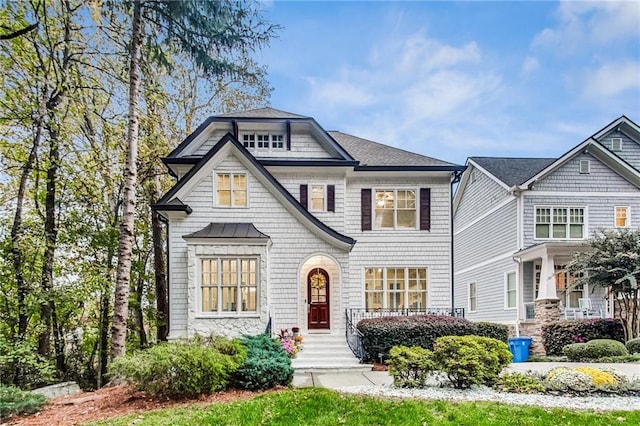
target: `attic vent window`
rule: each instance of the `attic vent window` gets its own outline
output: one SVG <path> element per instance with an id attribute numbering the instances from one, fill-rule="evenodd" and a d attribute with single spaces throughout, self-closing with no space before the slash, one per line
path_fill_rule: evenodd
<path id="1" fill-rule="evenodd" d="M 589 174 L 590 172 L 590 160 L 580 160 L 580 164 L 579 169 L 580 174 Z"/>
<path id="2" fill-rule="evenodd" d="M 622 151 L 622 138 L 611 138 L 611 150 L 614 151 Z"/>

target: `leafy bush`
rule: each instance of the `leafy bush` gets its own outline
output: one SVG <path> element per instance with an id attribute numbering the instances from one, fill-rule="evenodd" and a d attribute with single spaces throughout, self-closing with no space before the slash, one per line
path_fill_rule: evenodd
<path id="1" fill-rule="evenodd" d="M 588 375 L 596 387 L 617 386 L 618 382 L 617 378 L 612 374 L 608 372 L 598 369 L 591 367 L 586 366 L 582 367 L 577 367 L 573 370 L 578 371 Z"/>
<path id="2" fill-rule="evenodd" d="M 455 388 L 467 388 L 474 384 L 489 384 L 493 383 L 502 369 L 508 365 L 512 357 L 506 344 L 495 339 L 476 336 L 445 336 L 437 339 L 434 348 L 434 359 L 436 368 L 445 374 Z"/>
<path id="3" fill-rule="evenodd" d="M 542 331 L 543 342 L 547 355 L 560 355 L 565 345 L 576 343 L 584 343 L 596 339 L 609 339 L 624 342 L 624 333 L 622 325 L 618 320 L 609 318 L 607 319 L 592 319 L 563 321 L 543 326 Z"/>
<path id="4" fill-rule="evenodd" d="M 38 412 L 46 402 L 46 398 L 42 395 L 22 390 L 14 386 L 7 386 L 0 383 L 0 419 L 6 418 L 14 415 L 27 414 Z"/>
<path id="5" fill-rule="evenodd" d="M 544 392 L 545 388 L 538 378 L 517 372 L 500 375 L 496 380 L 493 386 L 494 389 L 504 392 L 525 393 L 527 394 Z"/>
<path id="6" fill-rule="evenodd" d="M 242 388 L 251 390 L 266 389 L 272 388 L 278 385 L 288 386 L 292 383 L 294 372 L 289 357 L 282 347 L 280 343 L 265 334 L 256 336 L 243 336 L 242 343 L 247 347 L 247 358 L 234 374 L 234 384 Z"/>
<path id="7" fill-rule="evenodd" d="M 361 320 L 357 325 L 358 330 L 363 334 L 363 345 L 369 359 L 378 359 L 380 353 L 385 360 L 389 355 L 390 349 L 395 346 L 417 346 L 427 349 L 432 349 L 437 338 L 444 336 L 452 336 L 475 335 L 497 338 L 506 342 L 508 334 L 508 329 L 506 325 L 487 323 L 473 323 L 463 318 L 440 315 L 416 315 L 414 316 L 404 316 L 384 317 Z"/>
<path id="8" fill-rule="evenodd" d="M 628 341 L 627 341 L 625 345 L 630 355 L 631 354 L 640 354 L 640 338 L 635 338 Z"/>
<path id="9" fill-rule="evenodd" d="M 0 383 L 6 385 L 13 385 L 24 388 L 31 388 L 51 383 L 54 381 L 55 367 L 47 360 L 38 355 L 34 348 L 25 342 L 18 342 L 14 343 L 9 341 L 0 334 Z"/>
<path id="10" fill-rule="evenodd" d="M 164 343 L 143 351 L 139 351 L 126 357 L 120 357 L 113 361 L 110 367 L 110 372 L 113 378 L 125 380 L 133 384 L 139 389 L 155 395 L 180 396 L 196 396 L 200 394 L 206 394 L 225 389 L 228 384 L 230 376 L 244 362 L 246 355 L 246 348 L 237 340 L 225 342 L 219 337 L 215 337 L 212 341 L 208 342 L 202 339 L 184 343 Z"/>
<path id="11" fill-rule="evenodd" d="M 504 342 L 508 342 L 509 333 L 509 329 L 507 325 L 503 324 L 494 323 L 486 322 L 478 322 L 474 323 L 475 331 L 473 334 L 480 336 L 493 338 Z"/>
<path id="12" fill-rule="evenodd" d="M 624 344 L 618 341 L 607 339 L 597 339 L 589 341 L 585 344 L 584 355 L 586 359 L 598 359 L 604 357 L 628 355 L 628 352 Z"/>
<path id="13" fill-rule="evenodd" d="M 585 355 L 586 343 L 575 343 L 564 346 L 563 350 L 563 354 L 571 361 L 580 361 L 585 359 Z"/>
<path id="14" fill-rule="evenodd" d="M 419 347 L 396 346 L 391 349 L 389 359 L 386 361 L 389 366 L 389 373 L 393 378 L 395 386 L 407 388 L 418 388 L 425 387 L 428 378 L 435 368 L 432 351 Z"/>

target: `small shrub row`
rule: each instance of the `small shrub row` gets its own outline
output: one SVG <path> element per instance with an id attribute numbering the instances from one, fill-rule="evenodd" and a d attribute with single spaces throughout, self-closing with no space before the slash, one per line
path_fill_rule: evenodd
<path id="1" fill-rule="evenodd" d="M 39 411 L 46 402 L 46 398 L 42 395 L 22 390 L 14 386 L 8 386 L 0 383 L 0 420 L 1 420 L 14 415 L 29 414 Z"/>
<path id="2" fill-rule="evenodd" d="M 601 392 L 618 393 L 630 390 L 634 390 L 638 383 L 632 383 L 623 375 L 614 369 L 602 368 L 596 368 L 586 366 L 577 368 L 557 367 L 549 371 L 544 378 L 543 383 L 546 389 L 550 391 L 575 392 L 580 393 L 599 391 Z"/>
<path id="3" fill-rule="evenodd" d="M 506 325 L 489 323 L 473 323 L 463 318 L 435 315 L 418 315 L 412 316 L 383 317 L 361 320 L 357 325 L 358 330 L 362 333 L 364 348 L 370 359 L 378 360 L 379 355 L 386 359 L 392 347 L 397 346 L 416 346 L 428 349 L 433 349 L 436 339 L 445 336 L 454 336 L 475 335 L 494 338 L 506 342 L 508 337 L 508 329 Z"/>
<path id="4" fill-rule="evenodd" d="M 424 387 L 429 376 L 435 371 L 442 372 L 455 388 L 467 388 L 475 384 L 481 384 L 492 385 L 504 367 L 510 363 L 512 356 L 504 342 L 492 338 L 470 335 L 468 336 L 445 336 L 437 338 L 432 351 L 419 347 L 396 346 L 391 350 L 388 362 L 390 367 L 389 372 L 394 379 L 394 385 L 404 387 Z"/>
<path id="5" fill-rule="evenodd" d="M 628 352 L 624 344 L 615 340 L 603 339 L 597 339 L 582 343 L 577 343 L 566 345 L 563 349 L 563 354 L 571 361 L 584 361 L 600 359 L 606 357 L 627 356 Z"/>
<path id="6" fill-rule="evenodd" d="M 609 318 L 607 319 L 592 319 L 563 321 L 543 326 L 542 331 L 543 342 L 547 355 L 561 355 L 565 345 L 576 343 L 585 343 L 592 340 L 599 339 L 609 339 L 624 342 L 624 333 L 622 325 L 618 320 Z"/>
<path id="7" fill-rule="evenodd" d="M 265 334 L 255 336 L 245 336 L 241 340 L 247 349 L 247 354 L 246 359 L 235 373 L 235 384 L 242 389 L 256 390 L 269 389 L 279 385 L 287 386 L 292 382 L 294 373 L 289 357 L 279 342 Z"/>
<path id="8" fill-rule="evenodd" d="M 128 356 L 120 357 L 114 360 L 109 368 L 113 379 L 122 379 L 134 385 L 139 389 L 154 395 L 179 396 L 196 396 L 202 394 L 206 394 L 225 389 L 228 385 L 232 375 L 244 361 L 246 357 L 246 349 L 238 339 L 230 340 L 220 337 L 209 339 L 203 339 L 199 338 L 189 342 L 178 342 L 164 343 Z"/>

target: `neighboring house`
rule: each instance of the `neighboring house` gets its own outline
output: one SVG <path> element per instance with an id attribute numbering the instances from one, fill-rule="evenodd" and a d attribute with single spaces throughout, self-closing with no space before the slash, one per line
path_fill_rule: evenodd
<path id="1" fill-rule="evenodd" d="M 640 226 L 640 128 L 624 115 L 558 158 L 504 158 L 470 157 L 454 199 L 455 298 L 454 306 L 466 308 L 465 317 L 471 320 L 487 320 L 522 326 L 528 321 L 545 322 L 545 312 L 557 313 L 559 306 L 562 318 L 584 317 L 587 307 L 589 316 L 611 316 L 612 305 L 603 289 L 576 285 L 572 276 L 564 268 L 576 251 L 583 249 L 585 242 L 596 229 L 634 227 Z"/>
<path id="2" fill-rule="evenodd" d="M 170 314 L 169 319 L 170 339 L 215 333 L 231 336 L 264 332 L 270 321 L 274 330 L 299 326 L 302 331 L 317 330 L 334 333 L 345 333 L 345 309 L 391 310 L 451 309 L 451 242 L 452 238 L 451 209 L 452 184 L 460 175 L 464 167 L 338 132 L 326 132 L 314 119 L 269 108 L 253 110 L 210 117 L 163 160 L 178 182 L 153 208 L 166 219 L 168 229 Z"/>

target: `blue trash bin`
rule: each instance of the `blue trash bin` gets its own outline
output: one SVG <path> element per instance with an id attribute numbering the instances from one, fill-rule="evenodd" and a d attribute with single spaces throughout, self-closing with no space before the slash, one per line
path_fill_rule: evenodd
<path id="1" fill-rule="evenodd" d="M 528 359 L 529 355 L 529 350 L 531 343 L 531 337 L 516 337 L 508 339 L 508 343 L 509 349 L 513 356 L 512 362 L 517 363 L 524 362 Z"/>

